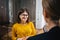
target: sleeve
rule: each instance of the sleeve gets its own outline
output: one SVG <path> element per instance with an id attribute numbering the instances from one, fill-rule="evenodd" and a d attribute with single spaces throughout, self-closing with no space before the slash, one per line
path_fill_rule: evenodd
<path id="1" fill-rule="evenodd" d="M 37 40 L 35 38 L 31 37 L 30 37 L 26 40 Z"/>
<path id="2" fill-rule="evenodd" d="M 36 35 L 36 30 L 34 26 L 33 22 L 31 22 L 31 26 L 32 30 L 31 36 L 32 36 Z"/>
<path id="3" fill-rule="evenodd" d="M 12 40 L 16 40 L 17 39 L 16 34 L 15 26 L 13 26 L 12 29 Z"/>
<path id="4" fill-rule="evenodd" d="M 50 40 L 49 39 L 48 37 L 49 37 L 47 32 L 45 33 L 39 34 L 28 38 L 27 40 L 48 40 L 46 39 Z"/>
<path id="5" fill-rule="evenodd" d="M 32 36 L 27 39 L 28 40 L 40 40 L 40 34 L 34 36 Z"/>

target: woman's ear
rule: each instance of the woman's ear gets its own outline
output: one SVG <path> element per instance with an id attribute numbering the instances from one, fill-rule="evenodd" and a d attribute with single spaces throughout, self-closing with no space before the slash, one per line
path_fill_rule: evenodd
<path id="1" fill-rule="evenodd" d="M 43 10 L 43 15 L 45 19 L 46 17 L 46 12 L 44 8 Z"/>
<path id="2" fill-rule="evenodd" d="M 49 16 L 46 11 L 46 9 L 43 9 L 43 14 L 44 18 L 49 18 Z"/>
<path id="3" fill-rule="evenodd" d="M 48 14 L 44 8 L 43 13 L 43 15 L 46 22 L 48 23 L 50 19 L 50 18 Z"/>
<path id="4" fill-rule="evenodd" d="M 45 9 L 43 9 L 43 15 L 46 22 L 48 22 L 49 17 Z"/>

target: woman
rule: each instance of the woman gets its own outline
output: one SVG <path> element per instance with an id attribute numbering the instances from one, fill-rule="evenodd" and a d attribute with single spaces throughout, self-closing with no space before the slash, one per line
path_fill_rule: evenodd
<path id="1" fill-rule="evenodd" d="M 18 22 L 13 25 L 12 30 L 12 40 L 22 40 L 26 39 L 30 36 L 32 36 L 36 34 L 36 32 L 34 26 L 32 22 L 29 22 L 29 13 L 27 9 L 25 8 L 23 8 L 19 10 L 18 13 Z"/>
<path id="2" fill-rule="evenodd" d="M 46 24 L 44 30 L 45 32 L 45 33 L 34 36 L 27 39 L 28 40 L 60 40 L 60 0 L 42 0 L 43 9 L 43 13 L 45 21 L 46 21 L 47 25 Z"/>

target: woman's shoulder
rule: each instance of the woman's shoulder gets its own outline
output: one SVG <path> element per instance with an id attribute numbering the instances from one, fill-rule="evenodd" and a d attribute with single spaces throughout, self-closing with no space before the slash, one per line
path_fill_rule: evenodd
<path id="1" fill-rule="evenodd" d="M 14 23 L 13 26 L 14 27 L 18 25 L 18 23 Z"/>
<path id="2" fill-rule="evenodd" d="M 29 22 L 31 24 L 34 22 Z"/>
<path id="3" fill-rule="evenodd" d="M 33 22 L 29 22 L 29 24 L 33 24 Z"/>
<path id="4" fill-rule="evenodd" d="M 19 23 L 15 23 L 12 25 L 17 25 Z"/>

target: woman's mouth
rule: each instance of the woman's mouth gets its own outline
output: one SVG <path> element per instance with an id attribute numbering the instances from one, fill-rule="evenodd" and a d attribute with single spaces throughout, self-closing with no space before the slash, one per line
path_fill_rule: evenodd
<path id="1" fill-rule="evenodd" d="M 27 18 L 22 18 L 25 19 Z"/>

